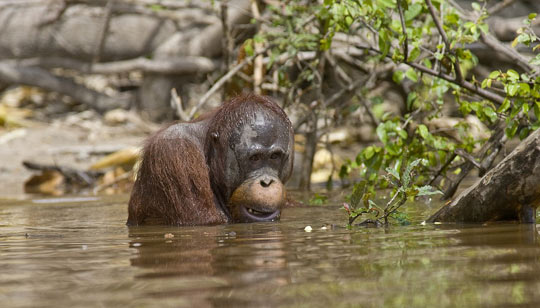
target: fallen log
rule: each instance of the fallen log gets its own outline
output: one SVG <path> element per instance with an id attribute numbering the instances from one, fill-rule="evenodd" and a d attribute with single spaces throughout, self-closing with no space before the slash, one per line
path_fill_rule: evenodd
<path id="1" fill-rule="evenodd" d="M 481 223 L 495 221 L 517 221 L 525 223 L 534 223 L 536 209 L 540 204 L 540 130 L 536 130 L 494 168 L 487 173 L 477 182 L 444 206 L 429 218 L 426 222 L 448 222 Z"/>

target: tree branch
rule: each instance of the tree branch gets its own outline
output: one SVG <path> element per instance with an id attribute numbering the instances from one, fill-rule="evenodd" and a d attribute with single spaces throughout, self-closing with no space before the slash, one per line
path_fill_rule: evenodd
<path id="1" fill-rule="evenodd" d="M 97 74 L 112 74 L 128 72 L 138 70 L 147 73 L 174 74 L 183 74 L 206 73 L 216 70 L 218 66 L 211 59 L 203 57 L 189 56 L 179 58 L 159 59 L 149 59 L 141 57 L 129 60 L 111 62 L 97 63 L 93 64 L 68 58 L 53 57 L 43 58 L 31 58 L 19 60 L 9 60 L 4 62 L 26 66 L 37 66 L 45 68 L 61 68 L 74 70 L 82 73 Z"/>
<path id="2" fill-rule="evenodd" d="M 498 3 L 488 9 L 488 14 L 491 15 L 492 15 L 503 9 L 508 6 L 517 1 L 515 0 L 505 0 L 503 1 Z"/>
<path id="3" fill-rule="evenodd" d="M 403 14 L 403 10 L 401 4 L 401 0 L 397 0 L 397 3 L 400 20 L 404 37 L 403 49 L 404 57 L 404 61 L 407 62 L 408 60 L 408 39 L 405 22 Z"/>
<path id="4" fill-rule="evenodd" d="M 455 58 L 453 62 L 454 64 L 454 68 L 456 76 L 456 80 L 458 83 L 463 81 L 463 78 L 459 63 L 459 60 L 456 54 L 452 51 L 451 46 L 445 31 L 444 30 L 441 23 L 436 14 L 436 12 L 431 0 L 425 0 L 425 2 L 428 7 L 431 16 L 438 30 L 449 53 L 451 53 Z"/>
<path id="5" fill-rule="evenodd" d="M 416 69 L 422 72 L 445 80 L 455 84 L 468 90 L 482 97 L 500 105 L 504 102 L 504 97 L 498 95 L 471 83 L 465 80 L 461 80 L 460 82 L 455 78 L 449 75 L 439 72 L 416 63 L 410 62 L 403 62 L 403 63 Z M 381 51 L 370 46 L 357 45 L 355 46 L 360 49 L 364 49 L 378 54 L 382 54 Z M 349 48 L 345 52 L 353 53 L 355 49 Z M 391 56 L 387 55 L 386 58 L 391 59 Z M 360 55 L 363 52 L 359 52 Z"/>
<path id="6" fill-rule="evenodd" d="M 189 114 L 189 118 L 193 118 L 195 114 L 207 101 L 210 97 L 212 95 L 216 92 L 231 78 L 242 69 L 245 65 L 249 63 L 259 55 L 267 51 L 270 48 L 268 47 L 256 54 L 250 57 L 245 59 L 230 70 L 213 85 L 203 96 L 199 101 L 196 106 L 193 107 Z"/>

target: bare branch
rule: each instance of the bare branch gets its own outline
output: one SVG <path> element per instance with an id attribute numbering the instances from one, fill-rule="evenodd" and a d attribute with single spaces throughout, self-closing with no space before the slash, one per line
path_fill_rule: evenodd
<path id="1" fill-rule="evenodd" d="M 256 94 L 261 94 L 261 85 L 263 81 L 263 58 L 262 53 L 254 59 L 253 76 L 253 89 Z M 261 15 L 256 1 L 252 1 L 251 8 L 253 16 L 257 19 L 261 19 Z M 254 40 L 254 48 L 257 53 L 261 52 L 263 48 L 262 43 L 256 42 Z"/>
<path id="2" fill-rule="evenodd" d="M 488 9 L 488 14 L 491 15 L 492 15 L 503 9 L 508 6 L 517 1 L 515 0 L 505 0 L 503 1 L 498 3 L 492 7 Z"/>
<path id="3" fill-rule="evenodd" d="M 183 108 L 181 99 L 177 93 L 176 89 L 172 87 L 171 92 L 171 107 L 173 107 L 176 111 L 179 118 L 183 121 L 187 121 L 191 120 L 187 114 L 185 112 Z"/>
<path id="4" fill-rule="evenodd" d="M 503 54 L 508 57 L 522 68 L 530 72 L 533 68 L 529 63 L 528 59 L 524 56 L 513 49 L 508 47 L 502 43 L 490 34 L 486 34 L 482 33 L 481 38 L 483 43 L 495 50 Z"/>
<path id="5" fill-rule="evenodd" d="M 259 55 L 259 53 L 257 53 L 250 57 L 245 59 L 230 70 L 213 85 L 201 98 L 196 106 L 193 107 L 189 114 L 189 118 L 193 118 L 196 112 L 206 103 L 210 96 L 217 92 L 225 83 L 237 73 L 247 64 L 252 61 L 255 57 Z M 267 48 L 260 53 L 266 52 Z"/>
<path id="6" fill-rule="evenodd" d="M 82 73 L 101 74 L 109 74 L 122 73 L 137 70 L 148 73 L 173 74 L 182 74 L 207 73 L 217 69 L 217 65 L 209 58 L 192 56 L 185 56 L 187 57 L 175 58 L 148 59 L 142 57 L 129 60 L 91 64 L 89 63 L 68 58 L 51 57 L 47 58 L 32 58 L 20 60 L 10 60 L 5 62 L 27 66 L 39 66 L 45 68 L 61 68 L 74 70 Z"/>
<path id="7" fill-rule="evenodd" d="M 220 5 L 221 17 L 221 22 L 223 34 L 222 42 L 223 58 L 224 62 L 224 67 L 226 70 L 229 68 L 231 61 L 231 56 L 233 52 L 234 46 L 234 42 L 229 28 L 228 19 L 228 0 L 223 0 Z"/>

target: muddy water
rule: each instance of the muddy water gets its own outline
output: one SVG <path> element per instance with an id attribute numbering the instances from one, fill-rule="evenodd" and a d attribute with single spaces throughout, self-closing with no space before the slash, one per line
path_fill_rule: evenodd
<path id="1" fill-rule="evenodd" d="M 116 197 L 111 199 L 92 199 L 13 201 L 0 201 L 0 307 L 147 307 L 151 306 L 162 307 L 324 307 L 333 306 L 458 307 L 528 305 L 540 305 L 540 247 L 535 226 L 504 224 L 489 226 L 425 226 L 415 223 L 408 226 L 385 229 L 344 229 L 344 212 L 335 206 L 297 208 L 285 210 L 280 223 L 241 224 L 210 227 L 149 227 L 127 228 L 125 224 L 127 197 Z M 305 225 L 313 226 L 313 232 L 304 232 Z"/>

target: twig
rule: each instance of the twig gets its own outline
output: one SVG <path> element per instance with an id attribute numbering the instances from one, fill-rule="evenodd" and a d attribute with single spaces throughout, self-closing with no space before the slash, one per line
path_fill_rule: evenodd
<path id="1" fill-rule="evenodd" d="M 490 154 L 482 161 L 481 167 L 479 173 L 479 177 L 482 177 L 486 172 L 490 170 L 492 165 L 500 151 L 503 147 L 507 140 L 507 138 L 506 134 L 503 134 L 503 135 L 498 141 L 495 145 L 494 148 Z"/>
<path id="2" fill-rule="evenodd" d="M 429 185 L 433 185 L 434 182 L 442 173 L 452 162 L 457 156 L 457 154 L 453 153 L 447 160 L 445 163 L 437 172 L 432 178 L 429 183 Z"/>
<path id="3" fill-rule="evenodd" d="M 531 71 L 533 68 L 529 63 L 529 59 L 525 56 L 519 53 L 514 49 L 509 47 L 501 42 L 490 33 L 485 33 L 481 32 L 481 40 L 484 44 L 498 52 L 508 57 L 513 61 L 517 63 L 521 68 L 527 71 Z M 463 18 L 470 21 L 474 21 L 477 16 L 473 16 L 465 11 L 459 4 L 454 1 L 451 1 L 452 5 L 460 12 Z M 499 10 L 516 1 L 514 0 L 506 0 L 493 7 L 494 8 L 500 6 Z M 493 14 L 493 13 L 488 10 L 489 14 Z"/>
<path id="4" fill-rule="evenodd" d="M 505 130 L 506 125 L 504 122 L 499 120 L 497 127 L 489 139 L 482 147 L 478 152 L 477 157 L 479 157 L 482 162 L 484 158 L 489 149 L 490 149 L 496 144 L 501 144 L 505 137 L 504 128 Z M 456 192 L 458 187 L 461 182 L 468 174 L 473 168 L 473 164 L 468 160 L 463 166 L 459 175 L 444 192 L 441 198 L 443 200 L 447 200 L 451 198 Z"/>
<path id="5" fill-rule="evenodd" d="M 504 102 L 504 97 L 498 95 L 471 83 L 465 80 L 462 80 L 459 82 L 451 76 L 434 70 L 418 64 L 411 62 L 405 62 L 403 63 L 414 68 L 422 72 L 445 80 L 460 86 L 480 96 L 500 105 Z M 371 51 L 378 54 L 382 54 L 383 53 L 379 50 L 370 46 L 355 45 L 357 48 L 364 49 Z M 388 55 L 386 56 L 389 60 L 392 57 Z M 347 51 L 351 52 L 351 47 Z"/>
<path id="6" fill-rule="evenodd" d="M 339 65 L 334 57 L 329 53 L 325 53 L 325 55 L 327 62 L 328 63 L 332 66 L 340 78 L 348 84 L 352 83 L 352 79 L 349 76 Z"/>
<path id="7" fill-rule="evenodd" d="M 459 148 L 455 150 L 454 153 L 460 156 L 464 159 L 470 163 L 475 167 L 479 169 L 481 172 L 484 171 L 481 164 L 479 164 L 473 156 L 466 152 L 462 149 Z"/>
<path id="8" fill-rule="evenodd" d="M 233 41 L 229 27 L 228 22 L 228 0 L 223 0 L 220 7 L 221 13 L 221 20 L 223 35 L 222 45 L 223 51 L 224 67 L 227 71 L 231 62 L 231 57 L 233 50 Z"/>
<path id="9" fill-rule="evenodd" d="M 405 193 L 400 193 L 398 190 L 396 193 L 388 203 L 384 210 L 384 216 L 377 219 L 384 219 L 384 225 L 388 225 L 388 219 L 389 215 L 390 215 L 396 211 L 405 203 L 407 199 L 406 196 L 401 196 L 400 202 L 395 205 L 391 205 L 397 196 Z"/>
<path id="10" fill-rule="evenodd" d="M 508 47 L 502 43 L 492 35 L 488 33 L 481 33 L 481 39 L 483 43 L 496 51 L 501 53 L 505 55 L 518 64 L 523 70 L 531 71 L 533 68 L 529 63 L 528 59 L 521 54 L 514 50 Z"/>
<path id="11" fill-rule="evenodd" d="M 479 95 L 480 96 L 498 104 L 498 105 L 502 105 L 504 101 L 504 98 L 500 96 L 462 79 L 463 80 L 459 81 L 452 77 L 443 73 L 439 73 L 433 70 L 421 65 L 415 63 L 407 62 L 406 64 L 423 72 L 443 79 L 458 85 L 470 91 Z"/>
<path id="12" fill-rule="evenodd" d="M 517 0 L 505 0 L 502 2 L 500 2 L 495 5 L 487 10 L 489 15 L 492 15 L 503 9 L 508 6 L 515 2 Z"/>
<path id="13" fill-rule="evenodd" d="M 182 121 L 187 121 L 191 120 L 185 112 L 182 106 L 182 102 L 181 99 L 177 93 L 176 88 L 172 88 L 171 91 L 171 106 L 175 109 L 178 116 Z"/>
<path id="14" fill-rule="evenodd" d="M 253 70 L 253 89 L 256 94 L 260 94 L 262 93 L 261 89 L 261 85 L 263 81 L 263 58 L 262 54 L 255 57 Z M 258 6 L 257 1 L 252 1 L 251 6 L 251 10 L 253 15 L 256 20 L 260 20 L 261 16 Z M 261 52 L 263 48 L 262 44 L 254 41 L 254 48 L 257 53 Z"/>
<path id="15" fill-rule="evenodd" d="M 261 53 L 257 53 L 250 57 L 245 59 L 230 70 L 222 77 L 202 96 L 197 105 L 193 107 L 189 114 L 189 118 L 192 119 L 196 113 L 207 101 L 211 96 L 215 93 L 231 78 L 247 64 L 253 60 L 257 56 L 265 52 L 270 47 L 266 47 Z"/>
<path id="16" fill-rule="evenodd" d="M 425 2 L 428 7 L 431 16 L 438 30 L 438 31 L 442 38 L 445 45 L 448 50 L 448 52 L 453 54 L 455 58 L 453 62 L 454 62 L 454 68 L 456 76 L 456 81 L 459 83 L 463 81 L 463 78 L 459 63 L 459 59 L 457 55 L 452 51 L 450 43 L 446 34 L 439 19 L 436 14 L 436 12 L 431 0 L 425 0 Z"/>
<path id="17" fill-rule="evenodd" d="M 372 121 L 375 128 L 379 126 L 380 123 L 378 119 L 376 118 L 371 109 L 368 105 L 366 100 L 360 93 L 356 93 L 356 94 L 362 105 L 363 105 L 366 110 L 366 112 Z"/>
<path id="18" fill-rule="evenodd" d="M 401 4 L 401 0 L 397 0 L 398 11 L 399 13 L 402 30 L 404 37 L 403 47 L 404 51 L 404 62 L 407 62 L 408 60 L 408 39 L 405 22 L 403 14 L 403 10 Z"/>

